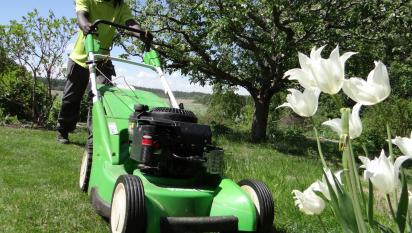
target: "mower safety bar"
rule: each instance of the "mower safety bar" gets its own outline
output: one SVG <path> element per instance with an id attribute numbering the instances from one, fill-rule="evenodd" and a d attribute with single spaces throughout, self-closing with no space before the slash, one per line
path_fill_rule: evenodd
<path id="1" fill-rule="evenodd" d="M 160 220 L 160 233 L 175 233 L 198 232 L 222 232 L 226 233 L 233 232 L 237 232 L 238 226 L 238 218 L 234 216 L 213 216 L 209 217 L 162 217 Z"/>

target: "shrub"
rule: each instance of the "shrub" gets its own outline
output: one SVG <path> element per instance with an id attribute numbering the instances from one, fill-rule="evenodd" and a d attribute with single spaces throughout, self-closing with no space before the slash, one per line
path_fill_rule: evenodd
<path id="1" fill-rule="evenodd" d="M 0 108 L 2 108 L 4 115 L 15 116 L 19 119 L 26 120 L 32 120 L 32 100 L 33 80 L 27 73 L 20 69 L 10 69 L 4 71 L 0 73 Z M 38 111 L 40 116 L 45 113 L 47 109 L 46 88 L 43 84 L 39 82 L 36 86 L 35 91 L 35 95 L 37 102 Z"/>
<path id="2" fill-rule="evenodd" d="M 382 122 L 386 122 L 390 126 L 392 137 L 396 135 L 399 136 L 409 136 L 411 132 L 409 131 L 412 127 L 412 110 L 412 101 L 394 96 L 392 96 L 385 101 L 378 105 L 371 106 L 365 109 L 364 113 L 362 115 L 363 126 L 364 130 L 360 139 L 362 143 L 367 144 L 367 147 L 377 151 L 384 147 L 388 144 L 385 140 L 387 136 L 386 128 Z"/>

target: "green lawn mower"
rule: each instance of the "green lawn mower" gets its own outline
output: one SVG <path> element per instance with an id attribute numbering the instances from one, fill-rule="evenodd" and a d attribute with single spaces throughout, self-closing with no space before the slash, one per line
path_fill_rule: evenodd
<path id="1" fill-rule="evenodd" d="M 144 63 L 137 63 L 132 61 L 99 54 L 99 43 L 92 34 L 88 34 L 85 45 L 88 56 L 91 90 L 93 94 L 92 119 L 92 132 L 88 133 L 92 140 L 88 144 L 82 160 L 79 183 L 81 190 L 87 192 L 97 213 L 109 219 L 111 231 L 116 233 L 125 232 L 147 233 L 200 232 L 269 232 L 273 231 L 274 207 L 272 196 L 268 188 L 261 182 L 254 180 L 243 180 L 237 183 L 223 176 L 224 163 L 222 149 L 212 145 L 212 134 L 209 126 L 197 123 L 197 118 L 193 112 L 184 109 L 182 104 L 178 105 L 160 67 L 160 63 L 155 51 L 148 48 L 144 55 Z M 122 88 L 115 85 L 101 85 L 96 83 L 97 62 L 108 60 L 123 62 L 152 70 L 158 74 L 164 89 L 170 101 L 170 105 L 165 103 L 163 99 L 150 92 L 128 88 Z M 96 29 L 99 24 L 107 24 L 119 29 L 135 31 L 135 29 L 102 20 L 95 21 L 92 27 Z"/>

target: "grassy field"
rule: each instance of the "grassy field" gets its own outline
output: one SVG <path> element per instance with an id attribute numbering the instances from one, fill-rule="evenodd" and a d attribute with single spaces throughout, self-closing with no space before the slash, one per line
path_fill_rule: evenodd
<path id="1" fill-rule="evenodd" d="M 60 145 L 55 142 L 55 132 L 49 131 L 9 128 L 0 127 L 0 157 L 2 161 L 0 165 L 0 232 L 109 232 L 108 223 L 94 212 L 87 196 L 78 190 L 78 174 L 85 138 L 85 132 L 79 131 L 71 136 L 72 145 Z M 300 156 L 280 153 L 270 144 L 254 145 L 246 142 L 239 137 L 230 139 L 230 137 L 217 136 L 214 141 L 225 149 L 226 159 L 226 175 L 237 181 L 244 178 L 251 178 L 261 180 L 269 186 L 275 200 L 275 219 L 274 226 L 275 232 L 322 232 L 321 225 L 316 217 L 303 216 L 294 205 L 291 193 L 293 189 L 303 190 L 310 184 L 321 177 L 321 166 L 316 157 Z M 328 209 L 321 215 L 328 232 L 341 232 L 340 227 L 334 220 L 332 212 Z"/>
<path id="2" fill-rule="evenodd" d="M 75 144 L 67 145 L 60 145 L 55 142 L 55 132 L 23 129 L 0 128 L 0 156 L 1 160 L 0 167 L 0 232 L 110 232 L 107 223 L 100 217 L 94 213 L 87 196 L 78 190 L 78 174 L 85 137 L 85 133 L 73 135 L 72 140 Z"/>

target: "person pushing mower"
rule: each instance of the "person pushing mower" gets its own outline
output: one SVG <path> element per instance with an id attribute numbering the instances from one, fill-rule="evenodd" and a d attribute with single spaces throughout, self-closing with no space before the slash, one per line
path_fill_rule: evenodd
<path id="1" fill-rule="evenodd" d="M 77 37 L 74 48 L 70 54 L 67 66 L 67 78 L 65 84 L 61 108 L 58 116 L 57 137 L 58 142 L 64 144 L 69 143 L 69 133 L 73 131 L 79 118 L 80 104 L 82 98 L 89 82 L 89 71 L 86 63 L 87 57 L 84 45 L 85 37 L 91 30 L 91 23 L 98 19 L 104 19 L 119 24 L 123 24 L 127 26 L 144 32 L 134 19 L 128 6 L 123 0 L 76 0 L 76 7 L 77 21 L 80 28 Z M 101 44 L 100 50 L 104 54 L 109 54 L 110 50 L 115 34 L 115 28 L 108 25 L 103 25 L 95 32 Z M 114 67 L 110 60 L 97 64 L 97 79 L 99 83 L 107 83 L 112 75 L 116 75 Z M 146 43 L 150 43 L 153 38 L 151 32 L 145 31 L 145 33 L 140 33 L 132 32 L 133 36 L 137 37 Z M 88 130 L 91 130 L 90 113 L 89 109 L 88 118 Z"/>

